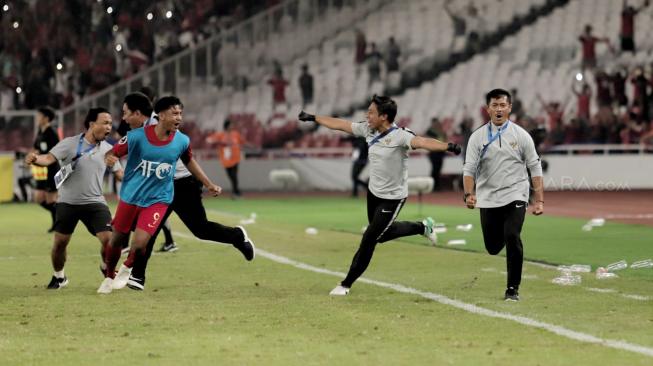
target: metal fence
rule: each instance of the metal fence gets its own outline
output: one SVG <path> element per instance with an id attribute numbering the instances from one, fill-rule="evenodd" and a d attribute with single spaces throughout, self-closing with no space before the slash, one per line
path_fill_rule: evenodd
<path id="1" fill-rule="evenodd" d="M 282 64 L 288 63 L 340 30 L 354 28 L 356 21 L 390 0 L 288 0 L 237 25 L 211 37 L 197 45 L 158 63 L 131 77 L 121 81 L 62 110 L 61 122 L 65 133 L 78 130 L 81 126 L 83 117 L 90 107 L 102 106 L 119 116 L 121 110 L 123 97 L 128 93 L 139 89 L 143 86 L 150 86 L 158 95 L 175 94 L 183 99 L 190 94 L 192 89 L 213 86 L 219 89 L 227 75 L 223 75 L 224 65 L 220 63 L 219 54 L 224 46 L 235 47 L 248 52 L 258 49 L 267 60 L 277 60 Z"/>

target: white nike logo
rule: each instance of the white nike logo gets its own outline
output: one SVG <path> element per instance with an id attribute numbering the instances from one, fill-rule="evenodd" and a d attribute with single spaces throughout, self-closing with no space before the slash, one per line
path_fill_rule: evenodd
<path id="1" fill-rule="evenodd" d="M 524 206 L 525 205 L 517 205 L 514 207 L 519 208 L 520 208 Z"/>
<path id="2" fill-rule="evenodd" d="M 393 211 L 387 211 L 382 209 L 381 212 L 384 213 L 390 213 Z"/>

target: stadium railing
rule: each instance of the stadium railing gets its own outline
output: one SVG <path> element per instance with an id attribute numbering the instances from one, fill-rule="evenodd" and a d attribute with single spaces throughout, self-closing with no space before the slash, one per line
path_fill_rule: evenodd
<path id="1" fill-rule="evenodd" d="M 364 0 L 344 2 L 353 6 L 347 8 L 347 17 L 330 17 L 328 22 L 325 15 L 339 13 L 344 6 L 342 2 L 313 0 L 288 0 L 254 16 L 231 28 L 152 66 L 145 70 L 127 79 L 121 81 L 62 110 L 64 129 L 75 130 L 89 107 L 96 106 L 103 106 L 115 113 L 121 110 L 122 99 L 126 94 L 147 85 L 155 90 L 158 95 L 175 94 L 183 98 L 201 80 L 210 85 L 218 75 L 218 66 L 216 62 L 216 54 L 224 42 L 234 42 L 253 47 L 259 42 L 267 43 L 266 49 L 274 49 L 277 43 L 283 51 L 273 55 L 281 62 L 287 62 L 306 51 L 329 35 L 351 25 L 347 20 L 357 19 L 388 0 Z M 284 28 L 295 30 L 292 32 L 284 32 Z M 293 47 L 286 47 L 291 42 Z"/>

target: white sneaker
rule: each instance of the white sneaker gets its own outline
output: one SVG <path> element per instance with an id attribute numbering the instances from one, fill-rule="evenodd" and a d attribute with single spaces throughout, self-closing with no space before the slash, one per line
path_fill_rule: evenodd
<path id="1" fill-rule="evenodd" d="M 350 290 L 350 288 L 342 286 L 343 285 L 337 285 L 332 291 L 331 289 L 330 295 L 335 296 L 344 296 L 348 294 Z"/>
<path id="2" fill-rule="evenodd" d="M 424 231 L 423 235 L 429 240 L 430 244 L 434 246 L 435 245 L 437 244 L 437 235 L 434 230 L 434 224 L 435 226 L 434 220 L 430 217 L 425 218 L 422 222 L 424 226 Z"/>
<path id="3" fill-rule="evenodd" d="M 120 289 L 124 288 L 127 284 L 128 281 L 131 274 L 131 268 L 127 267 L 123 264 L 120 268 L 113 281 L 112 288 L 115 289 Z"/>
<path id="4" fill-rule="evenodd" d="M 108 294 L 112 292 L 112 289 L 113 279 L 106 277 L 103 281 L 97 291 L 97 293 L 102 294 Z"/>

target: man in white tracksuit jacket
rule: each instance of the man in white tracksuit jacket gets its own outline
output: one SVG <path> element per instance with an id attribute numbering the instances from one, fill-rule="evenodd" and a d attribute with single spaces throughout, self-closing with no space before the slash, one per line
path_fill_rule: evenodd
<path id="1" fill-rule="evenodd" d="M 482 230 L 486 249 L 492 256 L 497 254 L 506 246 L 507 276 L 507 288 L 504 295 L 505 300 L 518 302 L 523 260 L 523 248 L 520 236 L 528 203 L 530 184 L 527 169 L 531 172 L 535 200 L 533 214 L 538 215 L 543 214 L 543 181 L 541 164 L 532 139 L 526 130 L 509 120 L 512 105 L 510 92 L 502 89 L 494 89 L 486 95 L 487 110 L 491 120 L 472 133 L 468 143 L 463 170 L 464 176 L 464 201 L 469 209 L 479 206 Z"/>

